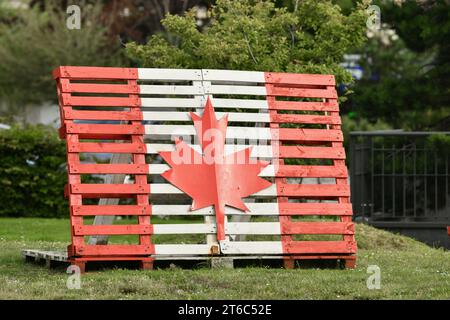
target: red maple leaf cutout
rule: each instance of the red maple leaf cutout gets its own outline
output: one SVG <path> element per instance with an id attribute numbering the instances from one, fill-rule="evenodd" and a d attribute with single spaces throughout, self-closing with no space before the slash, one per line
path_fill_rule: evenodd
<path id="1" fill-rule="evenodd" d="M 194 113 L 190 113 L 201 145 L 202 153 L 200 154 L 183 141 L 177 139 L 175 152 L 160 152 L 161 157 L 172 167 L 161 175 L 166 179 L 193 199 L 191 210 L 196 210 L 213 205 L 215 210 L 218 240 L 225 240 L 225 235 L 224 227 L 225 205 L 245 211 L 249 211 L 242 199 L 270 186 L 270 182 L 258 176 L 262 169 L 270 163 L 251 158 L 251 146 L 240 151 L 225 155 L 225 139 L 228 120 L 228 115 L 217 121 L 210 99 L 208 97 L 202 118 Z"/>

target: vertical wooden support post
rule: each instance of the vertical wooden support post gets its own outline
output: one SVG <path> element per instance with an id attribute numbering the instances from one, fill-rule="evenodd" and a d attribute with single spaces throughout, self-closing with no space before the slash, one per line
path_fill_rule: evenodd
<path id="1" fill-rule="evenodd" d="M 356 246 L 355 238 L 354 234 L 343 234 L 343 240 L 347 243 L 348 247 Z M 355 257 L 353 256 L 346 259 L 345 264 L 345 268 L 355 268 L 356 262 Z M 335 159 L 333 161 L 334 166 L 339 167 L 346 171 L 347 170 L 345 160 Z M 342 178 L 336 177 L 336 185 L 348 185 L 348 178 Z M 350 197 L 338 197 L 338 203 L 350 204 Z M 340 216 L 340 221 L 350 223 L 352 222 L 352 216 Z M 343 147 L 343 142 L 332 142 L 332 147 Z M 329 115 L 339 117 L 339 111 L 329 111 Z M 330 125 L 331 129 L 341 130 L 341 125 Z M 337 99 L 333 98 L 330 98 L 325 101 L 332 103 L 338 103 Z M 328 86 L 329 89 L 335 90 L 334 86 Z"/>
<path id="2" fill-rule="evenodd" d="M 272 138 L 271 145 L 272 143 L 273 161 L 274 168 L 275 174 L 278 170 L 279 166 L 284 164 L 284 160 L 279 157 L 279 153 L 280 147 L 282 143 L 279 139 L 279 124 L 275 122 L 271 121 L 270 124 L 270 129 L 272 134 Z M 278 112 L 276 109 L 270 109 L 275 103 L 275 96 L 267 96 L 266 98 L 268 102 L 269 112 L 271 119 L 277 116 Z M 284 268 L 289 269 L 293 269 L 295 265 L 295 260 L 290 259 L 289 257 L 284 257 L 283 262 Z M 291 216 L 280 215 L 279 219 L 281 230 L 283 230 L 283 226 L 291 222 Z M 284 252 L 285 247 L 288 243 L 292 242 L 292 235 L 287 235 L 281 234 L 280 236 Z M 279 185 L 286 183 L 287 179 L 285 178 L 275 178 L 275 182 L 277 187 L 277 195 L 281 193 L 279 189 Z M 277 196 L 277 204 L 284 203 L 288 202 L 288 197 Z M 266 83 L 266 92 L 272 92 L 273 84 Z"/>

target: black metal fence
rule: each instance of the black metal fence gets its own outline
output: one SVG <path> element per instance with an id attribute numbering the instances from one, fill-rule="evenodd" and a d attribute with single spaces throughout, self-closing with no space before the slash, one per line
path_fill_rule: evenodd
<path id="1" fill-rule="evenodd" d="M 382 131 L 378 132 L 351 132 L 350 137 L 350 149 L 349 156 L 351 190 L 355 219 L 363 219 L 364 221 L 439 222 L 450 225 L 450 177 L 449 172 L 450 148 L 432 143 L 431 135 L 438 135 L 450 136 L 450 132 L 423 132 Z"/>

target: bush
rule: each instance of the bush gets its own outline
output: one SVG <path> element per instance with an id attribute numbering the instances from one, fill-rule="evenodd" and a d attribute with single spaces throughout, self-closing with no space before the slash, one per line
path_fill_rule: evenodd
<path id="1" fill-rule="evenodd" d="M 67 201 L 63 195 L 64 186 L 67 182 L 65 143 L 59 139 L 54 128 L 41 125 L 34 126 L 30 125 L 23 127 L 14 124 L 10 130 L 0 130 L 0 217 L 9 216 L 17 217 L 21 216 L 30 217 L 67 217 L 69 213 Z"/>

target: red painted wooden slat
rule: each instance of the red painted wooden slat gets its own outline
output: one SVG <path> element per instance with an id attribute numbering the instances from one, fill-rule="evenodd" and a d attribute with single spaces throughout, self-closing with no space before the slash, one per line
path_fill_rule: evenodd
<path id="1" fill-rule="evenodd" d="M 326 142 L 335 141 L 343 141 L 343 135 L 341 130 L 337 130 L 313 129 L 301 129 L 283 128 L 278 129 L 272 129 L 273 132 L 272 137 L 278 134 L 279 140 L 292 141 L 322 141 Z"/>
<path id="2" fill-rule="evenodd" d="M 70 189 L 73 194 L 82 194 L 105 195 L 110 195 L 133 194 L 147 194 L 150 192 L 150 188 L 148 184 L 143 185 L 135 184 L 73 184 Z"/>
<path id="3" fill-rule="evenodd" d="M 151 206 L 149 205 L 144 206 L 134 205 L 79 205 L 75 206 L 72 206 L 72 211 L 74 215 L 79 216 L 84 216 L 107 215 L 151 215 Z"/>
<path id="4" fill-rule="evenodd" d="M 293 241 L 285 243 L 285 252 L 291 254 L 298 254 L 307 253 L 311 254 L 330 253 L 356 253 L 356 242 L 336 241 Z"/>
<path id="5" fill-rule="evenodd" d="M 291 123 L 314 124 L 341 124 L 341 121 L 340 117 L 330 116 L 313 115 L 293 114 L 276 114 L 271 117 L 271 121 L 277 123 Z"/>
<path id="6" fill-rule="evenodd" d="M 303 98 L 337 98 L 337 94 L 335 89 L 329 89 L 331 88 L 326 89 L 294 88 L 267 86 L 267 95 L 272 96 L 296 97 Z"/>
<path id="7" fill-rule="evenodd" d="M 316 85 L 335 85 L 335 80 L 333 75 L 311 74 L 284 73 L 270 72 L 265 72 L 265 79 L 266 83 L 277 84 L 295 84 Z"/>
<path id="8" fill-rule="evenodd" d="M 80 110 L 74 110 L 70 107 L 63 107 L 64 118 L 68 120 L 116 120 L 120 121 L 135 120 L 142 120 L 142 113 L 138 108 L 133 108 L 129 111 L 102 111 Z"/>
<path id="9" fill-rule="evenodd" d="M 345 159 L 345 148 L 317 147 L 293 146 L 279 146 L 279 156 L 282 158 L 291 158 L 314 159 Z"/>
<path id="10" fill-rule="evenodd" d="M 339 111 L 339 107 L 337 103 L 331 102 L 309 102 L 287 101 L 279 100 L 275 101 L 269 105 L 269 110 L 283 110 L 304 111 Z"/>
<path id="11" fill-rule="evenodd" d="M 109 84 L 87 83 L 62 83 L 61 88 L 62 88 L 62 92 L 67 93 L 103 93 L 122 94 L 126 94 L 139 93 L 139 86 L 134 86 L 123 84 Z"/>
<path id="12" fill-rule="evenodd" d="M 68 152 L 81 152 L 104 153 L 140 153 L 142 154 L 146 153 L 146 148 L 145 144 L 137 143 L 116 143 L 96 142 L 92 142 L 74 143 L 68 141 L 67 146 L 68 144 Z"/>
<path id="13" fill-rule="evenodd" d="M 292 222 L 286 223 L 281 226 L 281 232 L 284 234 L 306 234 L 304 235 L 313 234 L 323 234 L 321 235 L 332 234 L 336 235 L 345 234 L 354 234 L 354 223 L 338 222 L 321 222 Z"/>
<path id="14" fill-rule="evenodd" d="M 329 197 L 350 196 L 350 190 L 348 185 L 322 184 L 288 184 L 286 183 L 277 185 L 277 193 L 282 196 L 315 197 Z"/>
<path id="15" fill-rule="evenodd" d="M 106 67 L 95 67 L 73 66 L 61 66 L 53 70 L 53 77 L 56 78 L 87 79 L 138 79 L 138 69 L 134 68 L 128 68 Z"/>
<path id="16" fill-rule="evenodd" d="M 131 125 L 119 124 L 70 124 L 66 125 L 66 129 L 67 133 L 89 134 L 108 135 L 113 135 L 136 134 L 144 134 L 145 130 L 143 125 L 135 124 Z"/>
<path id="17" fill-rule="evenodd" d="M 69 165 L 69 172 L 76 174 L 147 174 L 149 171 L 148 165 L 144 164 L 81 164 L 77 165 Z"/>
<path id="18" fill-rule="evenodd" d="M 337 166 L 315 166 L 293 165 L 283 165 L 275 168 L 275 173 L 277 177 L 305 177 L 324 178 L 347 177 L 347 171 L 345 167 Z"/>
<path id="19" fill-rule="evenodd" d="M 330 215 L 345 216 L 352 215 L 352 205 L 348 203 L 318 203 L 320 202 L 312 203 L 301 203 L 287 202 L 285 203 L 279 203 L 279 214 L 282 215 Z"/>
<path id="20" fill-rule="evenodd" d="M 140 106 L 140 99 L 135 97 L 95 97 L 77 96 L 73 96 L 65 93 L 61 95 L 62 99 L 63 106 L 83 106 L 114 107 L 136 107 Z"/>
<path id="21" fill-rule="evenodd" d="M 89 235 L 131 235 L 148 234 L 152 234 L 153 230 L 152 225 L 79 225 L 74 227 L 74 231 L 76 235 L 84 236 Z"/>
<path id="22" fill-rule="evenodd" d="M 126 255 L 149 255 L 154 253 L 154 245 L 85 245 L 83 246 L 74 246 L 75 255 L 90 256 L 100 256 L 105 255 L 109 256 Z"/>

